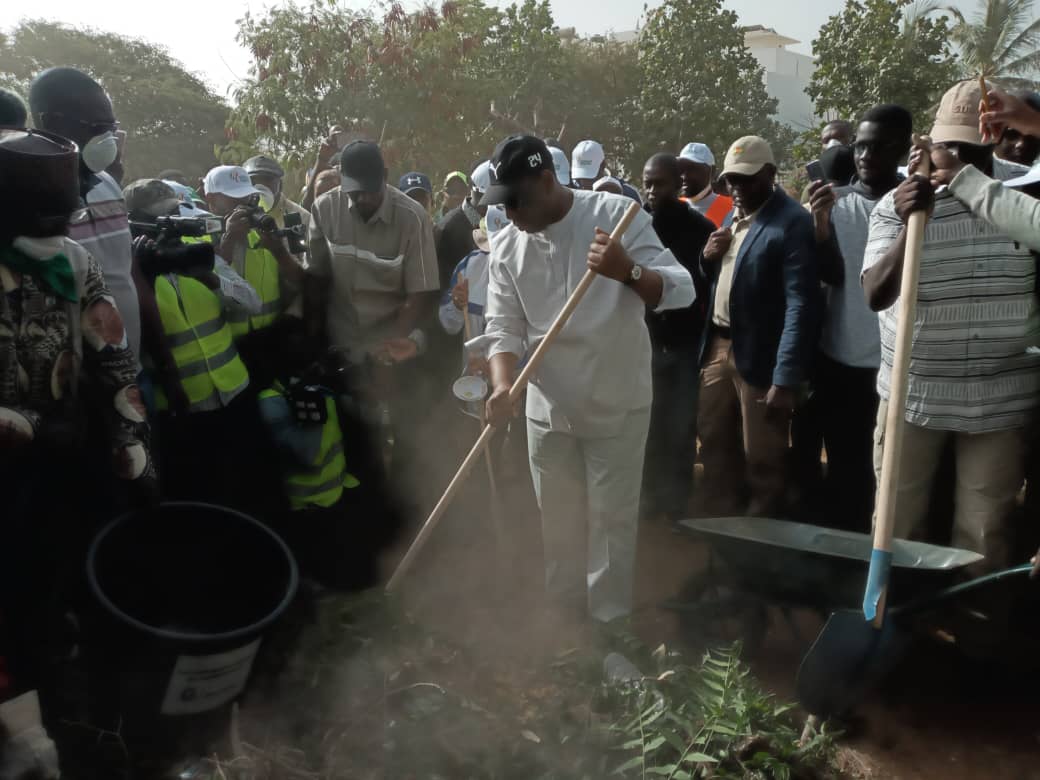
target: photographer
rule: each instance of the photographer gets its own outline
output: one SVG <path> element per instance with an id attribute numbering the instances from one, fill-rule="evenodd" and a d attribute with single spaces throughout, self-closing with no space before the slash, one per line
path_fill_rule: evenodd
<path id="1" fill-rule="evenodd" d="M 207 220 L 178 218 L 179 202 L 172 188 L 158 180 L 139 180 L 124 191 L 135 234 L 135 266 L 144 287 L 154 291 L 159 323 L 145 319 L 143 341 L 159 378 L 158 406 L 164 496 L 171 499 L 208 501 L 258 514 L 269 508 L 254 483 L 267 467 L 263 454 L 265 441 L 254 398 L 247 391 L 251 378 L 235 344 L 229 319 L 253 316 L 261 309 L 257 292 L 215 253 L 206 235 Z"/>
<path id="2" fill-rule="evenodd" d="M 75 602 L 88 541 L 96 530 L 128 505 L 148 503 L 155 494 L 156 473 L 148 449 L 149 432 L 136 381 L 137 367 L 119 311 L 96 259 L 86 249 L 65 236 L 71 214 L 79 208 L 80 151 L 73 142 L 43 131 L 2 130 L 0 138 L 0 228 L 0 384 L 0 616 L 0 653 L 8 663 L 12 700 L 0 702 L 0 777 L 58 777 L 57 757 L 38 721 L 56 718 L 54 707 L 60 687 L 52 664 L 59 652 L 54 626 Z"/>
<path id="3" fill-rule="evenodd" d="M 235 339 L 270 326 L 284 312 L 294 293 L 298 291 L 303 277 L 303 268 L 290 253 L 284 241 L 277 231 L 277 222 L 267 217 L 257 205 L 260 194 L 243 168 L 236 166 L 218 166 L 207 173 L 204 182 L 204 196 L 211 212 L 225 219 L 224 232 L 216 251 L 257 291 L 262 307 L 258 314 L 246 317 L 238 313 L 230 314 L 229 319 Z"/>

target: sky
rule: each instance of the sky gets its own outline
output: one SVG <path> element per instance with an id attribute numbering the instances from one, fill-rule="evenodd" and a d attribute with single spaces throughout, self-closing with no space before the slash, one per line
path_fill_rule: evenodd
<path id="1" fill-rule="evenodd" d="M 139 0 L 107 0 L 103 3 L 86 3 L 81 0 L 35 0 L 30 13 L 25 13 L 26 4 L 12 1 L 0 4 L 0 29 L 8 30 L 25 17 L 60 21 L 78 27 L 90 27 L 148 40 L 166 46 L 173 56 L 223 94 L 239 79 L 246 76 L 250 62 L 249 54 L 235 42 L 236 22 L 247 9 L 255 13 L 278 3 L 273 0 L 218 0 L 205 4 L 143 3 Z M 738 14 L 741 24 L 771 27 L 781 34 L 802 41 L 790 49 L 811 55 L 811 43 L 823 21 L 843 7 L 845 0 L 724 0 L 724 5 Z M 635 29 L 643 12 L 644 0 L 552 0 L 553 13 L 560 27 L 575 27 L 580 35 Z M 340 0 L 350 6 L 363 7 L 370 5 L 367 0 Z M 404 0 L 407 9 L 421 5 L 415 0 Z M 965 8 L 975 4 L 970 0 L 953 3 Z"/>

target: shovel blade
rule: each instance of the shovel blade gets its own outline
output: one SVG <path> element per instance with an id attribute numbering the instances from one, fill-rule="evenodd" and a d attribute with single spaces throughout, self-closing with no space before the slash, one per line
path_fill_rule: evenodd
<path id="1" fill-rule="evenodd" d="M 824 719 L 844 714 L 859 702 L 863 696 L 881 680 L 902 654 L 908 643 L 908 638 L 892 618 L 885 620 L 882 629 L 877 629 L 857 611 L 843 610 L 831 614 L 827 622 L 801 663 L 797 677 L 797 696 L 807 711 Z"/>

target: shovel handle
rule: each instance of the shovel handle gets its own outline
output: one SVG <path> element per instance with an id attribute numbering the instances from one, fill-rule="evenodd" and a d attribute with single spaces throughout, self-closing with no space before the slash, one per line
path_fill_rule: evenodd
<path id="1" fill-rule="evenodd" d="M 489 443 L 494 431 L 492 426 L 486 425 L 475 444 L 466 457 L 389 580 L 385 589 L 388 594 L 394 590 L 411 567 L 471 470 Z M 509 399 L 515 403 L 520 397 L 548 349 L 555 340 L 579 304 L 598 274 L 589 268 L 585 273 L 510 389 Z M 619 240 L 627 230 L 641 209 L 638 203 L 633 202 L 610 234 L 611 240 Z"/>
<path id="2" fill-rule="evenodd" d="M 910 215 L 906 230 L 906 241 L 899 296 L 899 308 L 882 454 L 881 473 L 877 491 L 876 513 L 873 548 L 863 606 L 865 618 L 879 628 L 883 623 L 887 594 L 897 503 L 898 477 L 901 467 L 909 366 L 912 351 L 921 255 L 927 218 L 927 212 L 919 211 Z M 929 174 L 930 160 L 926 154 L 917 173 Z M 929 141 L 923 138 L 915 138 L 915 143 L 928 151 Z"/>

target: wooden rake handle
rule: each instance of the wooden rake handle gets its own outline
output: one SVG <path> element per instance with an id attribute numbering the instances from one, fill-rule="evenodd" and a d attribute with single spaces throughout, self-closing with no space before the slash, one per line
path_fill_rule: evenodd
<path id="1" fill-rule="evenodd" d="M 495 429 L 490 425 L 486 425 L 413 542 L 386 585 L 386 592 L 393 592 L 410 569 L 475 464 L 490 442 Z M 509 399 L 515 403 L 520 397 L 544 356 L 567 322 L 598 275 L 589 268 L 570 296 L 510 389 Z M 627 230 L 641 209 L 638 203 L 633 202 L 611 234 L 611 240 L 619 240 Z"/>

